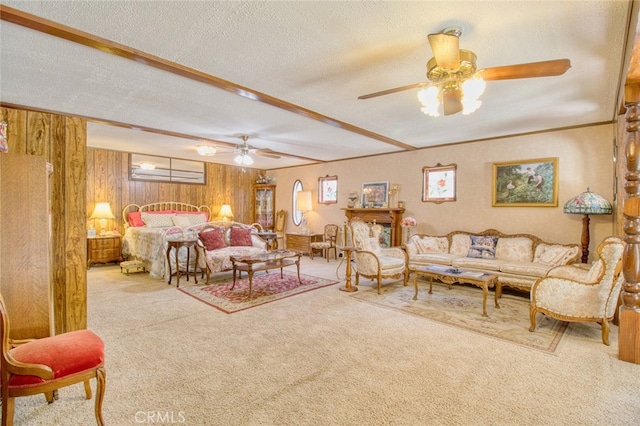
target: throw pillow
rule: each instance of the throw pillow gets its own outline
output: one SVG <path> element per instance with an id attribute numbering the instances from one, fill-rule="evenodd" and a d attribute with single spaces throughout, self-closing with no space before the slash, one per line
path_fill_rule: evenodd
<path id="1" fill-rule="evenodd" d="M 145 224 L 141 217 L 141 212 L 130 212 L 129 211 L 128 216 L 129 223 L 131 227 L 138 227 L 145 226 Z"/>
<path id="2" fill-rule="evenodd" d="M 206 216 L 203 212 L 199 214 L 190 214 L 182 215 L 183 214 L 179 215 L 183 217 L 190 223 L 190 226 L 193 226 L 201 224 L 208 222 Z"/>
<path id="3" fill-rule="evenodd" d="M 190 226 L 191 226 L 191 224 L 188 218 L 184 216 L 178 215 L 172 217 L 172 220 L 174 225 L 182 228 L 186 228 Z"/>
<path id="4" fill-rule="evenodd" d="M 423 238 L 418 238 L 414 239 L 414 243 L 416 244 L 418 253 L 437 253 L 441 251 L 439 247 L 438 240 L 432 237 L 425 237 Z"/>
<path id="5" fill-rule="evenodd" d="M 231 246 L 252 246 L 251 233 L 251 229 L 249 228 L 231 227 L 230 236 Z"/>
<path id="6" fill-rule="evenodd" d="M 562 265 L 566 256 L 570 255 L 571 251 L 571 248 L 558 245 L 539 244 L 539 249 L 538 256 L 536 256 L 539 262 L 554 266 Z"/>
<path id="7" fill-rule="evenodd" d="M 169 227 L 174 226 L 173 219 L 174 214 L 152 214 L 143 212 L 141 216 L 147 227 L 151 228 L 164 227 Z"/>
<path id="8" fill-rule="evenodd" d="M 223 235 L 223 229 L 216 227 L 209 231 L 199 233 L 199 237 L 208 252 L 209 251 L 214 250 L 226 247 Z"/>
<path id="9" fill-rule="evenodd" d="M 467 257 L 476 258 L 491 259 L 495 259 L 495 247 L 499 237 L 479 236 L 471 236 L 471 245 L 468 252 Z"/>

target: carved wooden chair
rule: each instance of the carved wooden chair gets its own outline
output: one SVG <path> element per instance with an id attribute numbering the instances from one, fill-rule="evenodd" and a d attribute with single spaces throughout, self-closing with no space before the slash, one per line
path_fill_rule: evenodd
<path id="1" fill-rule="evenodd" d="M 537 280 L 531 289 L 530 315 L 531 325 L 529 330 L 533 332 L 536 327 L 536 314 L 539 312 L 562 321 L 579 322 L 589 321 L 601 323 L 602 329 L 602 341 L 605 345 L 609 345 L 609 326 L 608 322 L 614 319 L 624 277 L 621 272 L 624 242 L 616 237 L 609 237 L 601 242 L 597 250 L 599 259 L 588 269 L 571 265 L 561 266 L 551 269 L 546 276 Z"/>
<path id="2" fill-rule="evenodd" d="M 334 254 L 334 259 L 338 260 L 337 259 L 337 238 L 339 226 L 335 224 L 327 224 L 324 228 L 323 241 L 319 242 L 314 242 L 310 243 L 310 257 L 313 261 L 314 251 L 321 251 L 328 262 L 329 260 L 329 254 L 332 249 Z"/>
<path id="3" fill-rule="evenodd" d="M 287 214 L 288 214 L 286 210 L 279 210 L 276 214 L 276 219 L 274 228 L 274 232 L 276 233 L 276 248 L 285 248 L 285 243 L 284 245 L 285 238 L 287 219 Z"/>
<path id="4" fill-rule="evenodd" d="M 382 225 L 370 225 L 360 220 L 353 219 L 348 225 L 351 230 L 351 234 L 353 239 L 353 244 L 357 249 L 354 254 L 354 258 L 356 265 L 356 274 L 355 285 L 358 285 L 360 276 L 377 280 L 378 295 L 381 291 L 381 280 L 389 278 L 403 278 L 403 283 L 406 287 L 408 278 L 408 260 L 406 251 L 398 247 L 382 248 L 379 243 L 381 234 L 383 230 Z"/>
<path id="5" fill-rule="evenodd" d="M 0 337 L 2 344 L 1 372 L 2 426 L 9 426 L 13 424 L 14 408 L 14 398 L 43 393 L 50 404 L 59 397 L 57 389 L 82 382 L 83 381 L 87 400 L 92 398 L 90 379 L 96 378 L 97 382 L 95 404 L 95 415 L 98 426 L 104 425 L 102 414 L 102 405 L 105 389 L 106 373 L 104 367 L 104 343 L 97 335 L 88 330 L 80 330 L 34 340 L 14 340 L 10 338 L 10 324 L 3 298 L 0 294 Z"/>

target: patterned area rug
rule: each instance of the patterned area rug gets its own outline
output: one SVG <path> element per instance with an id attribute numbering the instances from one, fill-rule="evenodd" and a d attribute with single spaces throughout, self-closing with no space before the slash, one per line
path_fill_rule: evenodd
<path id="1" fill-rule="evenodd" d="M 233 279 L 227 276 L 221 281 L 202 286 L 197 285 L 177 288 L 181 291 L 197 299 L 226 313 L 233 313 L 309 291 L 337 283 L 336 281 L 300 274 L 302 284 L 299 283 L 296 272 L 284 270 L 282 280 L 278 269 L 267 272 L 257 272 L 253 277 L 251 298 L 248 297 L 249 284 L 248 275 L 243 273 L 243 278 L 236 281 L 235 287 L 231 290 Z"/>
<path id="2" fill-rule="evenodd" d="M 449 290 L 447 285 L 434 282 L 433 293 L 428 295 L 428 281 L 418 280 L 418 300 L 413 300 L 414 290 L 412 278 L 406 288 L 400 282 L 383 286 L 381 296 L 375 289 L 362 291 L 365 286 L 351 296 L 364 302 L 423 318 L 447 324 L 550 353 L 554 352 L 560 341 L 568 324 L 539 314 L 537 318 L 537 327 L 535 332 L 529 332 L 529 299 L 523 296 L 504 294 L 499 301 L 500 309 L 494 306 L 494 293 L 490 291 L 487 302 L 487 317 L 482 317 L 482 292 L 480 288 L 464 285 L 454 285 Z"/>

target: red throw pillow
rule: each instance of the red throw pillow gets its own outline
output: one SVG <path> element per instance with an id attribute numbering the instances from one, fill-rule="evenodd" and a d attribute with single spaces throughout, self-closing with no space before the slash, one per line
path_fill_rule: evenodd
<path id="1" fill-rule="evenodd" d="M 221 228 L 213 228 L 211 231 L 201 232 L 199 234 L 200 239 L 203 243 L 207 251 L 215 250 L 226 247 L 226 245 Z"/>
<path id="2" fill-rule="evenodd" d="M 230 240 L 232 246 L 252 246 L 251 233 L 251 229 L 249 228 L 231 227 L 230 234 Z"/>

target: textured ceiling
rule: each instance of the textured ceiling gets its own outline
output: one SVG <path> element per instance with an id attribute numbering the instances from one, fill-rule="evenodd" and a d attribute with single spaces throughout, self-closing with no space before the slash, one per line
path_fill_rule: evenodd
<path id="1" fill-rule="evenodd" d="M 248 89 L 250 94 L 227 90 L 6 21 L 0 21 L 0 101 L 6 105 L 17 105 L 89 117 L 88 138 L 89 146 L 186 158 L 199 158 L 194 150 L 198 138 L 220 142 L 217 155 L 206 160 L 233 165 L 233 144 L 241 143 L 239 136 L 248 133 L 250 145 L 304 158 L 284 156 L 279 160 L 254 155 L 254 167 L 268 169 L 394 152 L 410 149 L 611 121 L 615 119 L 624 71 L 631 1 L 561 1 L 289 2 L 23 1 L 3 1 L 2 4 L 96 36 Z M 478 54 L 478 68 L 569 58 L 573 66 L 563 76 L 489 82 L 480 109 L 468 117 L 461 114 L 431 118 L 422 113 L 414 90 L 361 101 L 357 96 L 425 80 L 425 64 L 432 55 L 426 36 L 453 25 L 463 27 L 459 45 Z M 150 132 L 103 124 L 107 121 L 158 132 Z M 255 91 L 281 103 L 251 99 Z"/>

